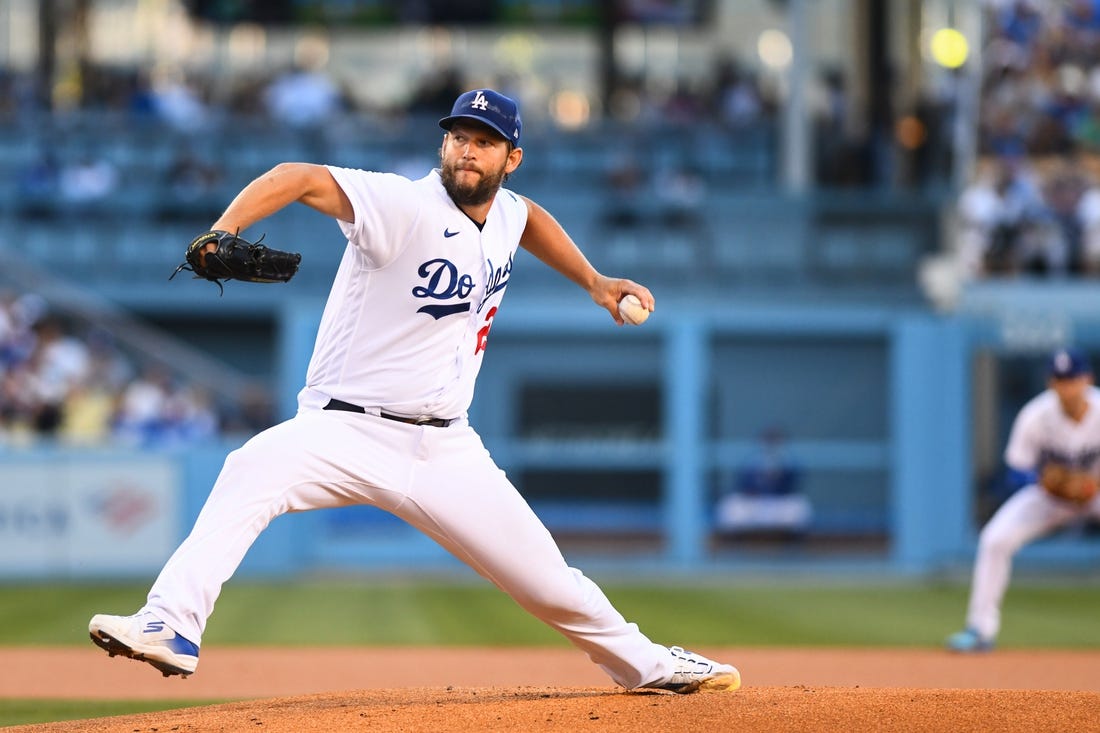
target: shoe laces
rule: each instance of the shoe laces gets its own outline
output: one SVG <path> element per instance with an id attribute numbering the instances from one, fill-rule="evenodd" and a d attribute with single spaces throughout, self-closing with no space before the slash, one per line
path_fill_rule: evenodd
<path id="1" fill-rule="evenodd" d="M 674 681 L 678 678 L 696 679 L 714 674 L 716 664 L 707 658 L 678 646 L 672 646 L 670 651 L 675 660 L 675 670 L 673 676 Z"/>

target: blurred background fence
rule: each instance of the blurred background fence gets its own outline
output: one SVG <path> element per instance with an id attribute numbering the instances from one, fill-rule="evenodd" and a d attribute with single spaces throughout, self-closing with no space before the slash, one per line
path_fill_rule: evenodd
<path id="1" fill-rule="evenodd" d="M 642 329 L 616 329 L 575 287 L 521 252 L 470 415 L 497 460 L 569 551 L 624 566 L 801 568 L 931 573 L 967 567 L 980 524 L 1006 496 L 999 456 L 1017 408 L 1043 387 L 1042 358 L 1055 345 L 1074 342 L 1100 354 L 1093 280 L 1100 254 L 1093 154 L 1100 16 L 1091 3 L 936 0 L 714 0 L 710 2 L 240 3 L 115 0 L 0 0 L 0 577 L 78 577 L 155 572 L 197 513 L 226 453 L 250 434 L 292 414 L 324 298 L 344 245 L 336 224 L 303 207 L 288 209 L 255 227 L 273 246 L 303 251 L 303 269 L 290 285 L 216 287 L 171 275 L 191 237 L 206 228 L 241 186 L 282 160 L 302 160 L 422 175 L 435 163 L 440 117 L 463 89 L 490 84 L 520 98 L 524 113 L 524 164 L 507 184 L 554 212 L 600 270 L 641 280 L 658 296 L 658 311 Z M 447 565 L 441 550 L 380 512 L 359 508 L 280 519 L 261 539 L 243 569 L 255 573 Z M 1089 525 L 1024 550 L 1021 563 L 1092 563 L 1100 548 Z"/>

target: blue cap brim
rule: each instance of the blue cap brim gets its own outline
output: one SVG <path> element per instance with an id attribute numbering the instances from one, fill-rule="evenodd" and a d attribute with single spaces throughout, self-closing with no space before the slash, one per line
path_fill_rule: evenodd
<path id="1" fill-rule="evenodd" d="M 496 131 L 503 138 L 507 141 L 513 142 L 512 138 L 498 125 L 490 121 L 480 117 L 472 115 L 452 115 L 439 120 L 439 126 L 443 129 L 449 131 L 456 121 L 464 119 L 479 123 Z"/>

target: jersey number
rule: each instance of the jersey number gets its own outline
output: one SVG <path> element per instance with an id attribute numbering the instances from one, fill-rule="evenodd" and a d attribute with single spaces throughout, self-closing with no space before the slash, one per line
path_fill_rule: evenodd
<path id="1" fill-rule="evenodd" d="M 494 316 L 497 311 L 497 307 L 493 306 L 486 314 L 485 318 L 486 324 L 478 331 L 477 338 L 477 343 L 475 349 L 475 355 L 485 350 L 487 344 L 487 340 L 491 327 Z"/>

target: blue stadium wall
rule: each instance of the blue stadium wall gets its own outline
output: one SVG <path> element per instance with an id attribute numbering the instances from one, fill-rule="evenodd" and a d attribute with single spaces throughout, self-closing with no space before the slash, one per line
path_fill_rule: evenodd
<path id="1" fill-rule="evenodd" d="M 713 299 L 666 298 L 643 328 L 617 327 L 584 298 L 513 298 L 495 322 L 471 417 L 494 456 L 557 535 L 588 540 L 567 556 L 623 568 L 738 569 L 762 562 L 778 567 L 852 569 L 917 574 L 965 568 L 972 558 L 979 522 L 975 436 L 989 415 L 974 408 L 984 388 L 982 363 L 1007 355 L 1038 362 L 1053 338 L 1069 338 L 1088 347 L 1100 346 L 1100 333 L 1086 288 L 1068 291 L 1081 304 L 1067 331 L 1045 328 L 1041 303 L 1032 319 L 1039 334 L 1028 340 L 1002 316 L 980 311 L 946 316 L 904 306 L 725 305 Z M 177 452 L 22 450 L 0 456 L 6 491 L 0 505 L 0 577 L 151 577 L 195 518 L 231 444 Z M 819 552 L 810 544 L 799 550 L 762 556 L 714 542 L 713 505 L 722 478 L 749 456 L 759 430 L 778 425 L 786 430 L 814 508 L 814 534 L 839 538 L 881 537 L 882 544 Z M 263 534 L 243 564 L 241 574 L 293 574 L 315 571 L 458 567 L 432 542 L 375 509 L 353 508 L 281 517 Z M 292 414 L 323 303 L 312 298 L 285 300 L 279 314 L 277 380 L 283 414 Z M 1054 539 L 1024 550 L 1020 562 L 1095 563 L 1098 543 Z M 530 402 L 577 394 L 590 412 L 560 414 L 549 424 L 530 417 Z M 170 526 L 168 539 L 132 553 L 145 524 Z M 1013 410 L 999 406 L 993 441 L 1000 443 Z M 616 541 L 646 537 L 618 553 Z M 113 466 L 128 475 L 107 479 Z M 1010 291 L 997 302 L 1019 302 Z"/>

